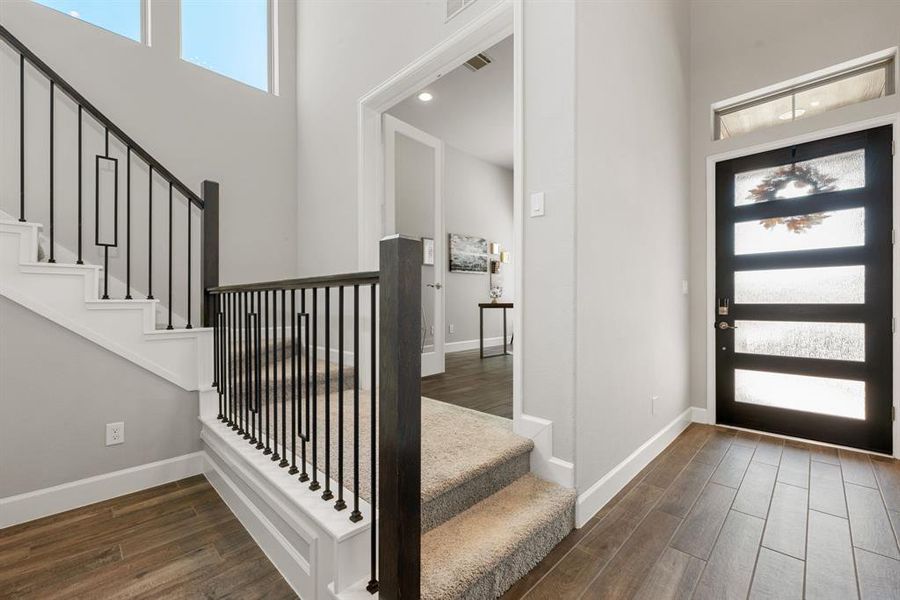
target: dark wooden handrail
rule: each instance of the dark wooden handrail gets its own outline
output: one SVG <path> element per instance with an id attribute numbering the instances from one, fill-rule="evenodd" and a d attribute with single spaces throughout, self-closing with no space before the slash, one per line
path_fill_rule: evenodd
<path id="1" fill-rule="evenodd" d="M 204 208 L 204 201 L 185 184 L 176 177 L 147 151 L 131 138 L 97 108 L 85 98 L 70 84 L 29 49 L 4 26 L 0 24 L 0 36 L 31 64 L 41 72 L 54 83 L 55 87 L 61 90 L 112 133 L 118 139 L 131 149 L 131 152 L 137 155 L 151 166 L 154 171 L 171 183 L 176 189 L 193 203 L 200 208 Z"/>
<path id="2" fill-rule="evenodd" d="M 219 286 L 207 289 L 210 294 L 217 294 L 231 292 L 239 292 L 260 291 L 280 289 L 305 289 L 327 287 L 335 287 L 379 283 L 380 271 L 365 272 L 342 274 L 304 278 L 231 285 Z"/>

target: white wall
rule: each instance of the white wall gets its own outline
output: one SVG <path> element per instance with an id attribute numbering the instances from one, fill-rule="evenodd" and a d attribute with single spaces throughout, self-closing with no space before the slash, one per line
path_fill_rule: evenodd
<path id="1" fill-rule="evenodd" d="M 900 3 L 878 1 L 832 2 L 826 0 L 749 2 L 695 0 L 691 12 L 691 217 L 691 397 L 695 406 L 707 406 L 707 338 L 713 319 L 706 309 L 707 296 L 715 283 L 707 280 L 707 156 L 746 149 L 749 154 L 755 146 L 900 112 L 900 99 L 894 95 L 720 141 L 712 141 L 711 104 L 873 53 L 900 45 Z"/>
<path id="2" fill-rule="evenodd" d="M 494 284 L 503 286 L 503 301 L 515 302 L 515 255 L 513 248 L 513 171 L 484 161 L 450 146 L 445 146 L 445 193 L 444 200 L 446 233 L 457 233 L 482 237 L 489 242 L 500 243 L 503 249 L 510 251 L 510 262 L 501 266 L 501 272 L 495 275 L 456 273 L 449 272 L 449 263 L 445 264 L 445 306 L 448 343 L 477 340 L 479 335 L 478 303 L 489 301 L 489 281 L 492 276 Z M 485 338 L 501 337 L 503 332 L 501 311 L 485 311 Z M 508 335 L 513 333 L 512 311 L 508 311 Z M 449 325 L 454 324 L 454 333 L 449 333 Z"/>
<path id="3" fill-rule="evenodd" d="M 688 179 L 689 11 L 686 1 L 579 3 L 577 14 L 577 226 L 576 479 L 581 492 L 595 482 L 688 408 L 688 297 L 682 293 L 682 280 L 688 278 Z M 651 394 L 660 397 L 651 407 Z"/>
<path id="4" fill-rule="evenodd" d="M 511 170 L 489 163 L 444 143 L 443 198 L 445 232 L 478 236 L 501 244 L 503 249 L 511 251 L 513 240 L 513 175 Z M 492 275 L 449 272 L 449 259 L 439 265 L 422 267 L 423 293 L 423 314 L 426 320 L 425 346 L 434 342 L 429 328 L 436 325 L 433 314 L 433 290 L 423 286 L 434 281 L 434 268 L 443 269 L 446 330 L 445 341 L 449 343 L 478 340 L 479 334 L 479 303 L 489 301 L 489 277 L 504 289 L 503 301 L 514 302 L 515 294 L 514 260 L 501 266 L 501 273 Z M 434 159 L 432 149 L 401 134 L 397 136 L 395 150 L 396 158 L 395 205 L 397 231 L 406 235 L 435 238 L 432 196 Z M 491 338 L 503 336 L 501 313 L 487 312 L 485 316 L 485 338 Z M 513 334 L 512 315 L 510 310 L 507 333 Z M 448 239 L 436 239 L 436 243 L 448 246 Z M 448 331 L 452 323 L 454 332 Z"/>
<path id="5" fill-rule="evenodd" d="M 0 412 L 4 415 L 0 422 L 0 498 L 23 493 L 190 453 L 200 449 L 197 392 L 188 392 L 5 298 L 0 298 Z M 105 447 L 105 424 L 119 421 L 125 422 L 125 443 L 120 445 Z"/>
<path id="6" fill-rule="evenodd" d="M 195 192 L 205 178 L 221 183 L 221 274 L 224 283 L 271 280 L 296 274 L 296 67 L 296 4 L 288 1 L 278 2 L 280 95 L 268 94 L 179 59 L 179 3 L 152 1 L 151 45 L 143 45 L 26 0 L 4 0 L 0 5 L 0 22 Z M 12 141 L 19 131 L 4 119 L 0 206 L 18 215 L 18 150 Z M 70 239 L 74 229 L 74 217 L 61 201 L 74 202 L 74 172 L 62 165 L 58 166 L 58 225 Z M 29 205 L 45 207 L 47 195 L 46 163 L 34 157 L 29 168 L 29 178 L 34 177 Z M 75 156 L 73 126 L 59 133 L 57 152 L 61 160 Z M 47 92 L 30 94 L 26 106 L 27 118 L 47 112 Z M 140 177 L 146 182 L 145 170 L 135 169 L 135 211 L 146 213 L 144 187 L 139 187 Z M 57 102 L 58 125 L 74 125 L 74 108 L 62 99 Z M 161 216 L 168 192 L 162 187 L 154 192 L 155 212 Z M 103 135 L 85 117 L 86 145 Z M 5 94 L 2 110 L 18 109 L 18 98 Z M 114 253 L 112 269 L 121 275 L 124 252 Z M 29 72 L 29 86 L 46 84 Z M 85 155 L 92 168 L 94 154 L 88 149 Z M 176 215 L 176 226 L 186 221 L 186 215 Z M 154 271 L 154 279 L 161 283 L 164 277 Z M 124 218 L 124 204 L 120 209 L 120 218 Z M 89 238 L 92 246 L 93 226 Z"/>
<path id="7" fill-rule="evenodd" d="M 446 23 L 444 18 L 445 2 L 433 0 L 412 3 L 396 0 L 373 2 L 358 0 L 339 2 L 311 1 L 298 4 L 298 125 L 299 269 L 305 275 L 357 269 L 357 105 L 359 98 L 497 3 L 480 0 Z M 526 223 L 523 257 L 524 280 L 517 283 L 517 291 L 529 299 L 523 315 L 525 325 L 516 351 L 524 353 L 523 411 L 553 421 L 554 455 L 566 460 L 573 458 L 574 356 L 574 316 L 571 309 L 574 299 L 574 50 L 575 4 L 528 2 L 524 5 L 525 82 L 525 190 L 544 190 L 547 194 L 547 215 Z"/>

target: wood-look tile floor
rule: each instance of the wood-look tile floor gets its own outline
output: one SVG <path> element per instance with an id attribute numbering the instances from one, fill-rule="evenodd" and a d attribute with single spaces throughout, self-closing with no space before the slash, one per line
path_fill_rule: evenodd
<path id="1" fill-rule="evenodd" d="M 542 562 L 505 594 L 504 599 L 632 598 L 763 599 L 775 598 L 900 599 L 900 461 L 696 424 L 684 432 L 582 528 L 571 533 Z"/>
<path id="2" fill-rule="evenodd" d="M 498 356 L 489 356 L 483 359 L 479 359 L 479 349 L 445 354 L 445 373 L 422 378 L 422 395 L 434 399 L 506 418 L 512 419 L 512 388 L 513 368 L 512 355 Z M 495 348 L 485 348 L 485 354 L 502 353 L 502 346 Z"/>
<path id="3" fill-rule="evenodd" d="M 202 475 L 0 530 L 0 598 L 35 599 L 215 598 L 266 599 L 297 598 L 291 589 L 205 479 Z"/>

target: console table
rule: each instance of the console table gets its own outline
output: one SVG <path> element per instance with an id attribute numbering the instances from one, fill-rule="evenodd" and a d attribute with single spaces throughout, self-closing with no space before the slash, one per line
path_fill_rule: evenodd
<path id="1" fill-rule="evenodd" d="M 509 354 L 507 350 L 507 309 L 513 309 L 513 303 L 509 302 L 503 302 L 489 303 L 479 303 L 479 339 L 480 359 L 485 358 L 484 349 L 484 309 L 503 309 L 503 353 L 492 354 L 487 357 L 500 356 L 504 356 Z"/>

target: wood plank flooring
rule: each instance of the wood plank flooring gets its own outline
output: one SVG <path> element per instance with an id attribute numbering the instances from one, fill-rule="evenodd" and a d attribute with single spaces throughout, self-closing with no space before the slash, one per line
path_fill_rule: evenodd
<path id="1" fill-rule="evenodd" d="M 571 533 L 539 564 L 504 595 L 503 599 L 663 599 L 670 598 L 723 599 L 900 599 L 900 461 L 708 426 L 693 424 L 582 528 Z"/>
<path id="2" fill-rule="evenodd" d="M 276 600 L 297 597 L 204 477 L 200 475 L 180 481 L 0 530 L 0 598 L 31 599 L 112 598 L 263 598 Z"/>
<path id="3" fill-rule="evenodd" d="M 487 357 L 483 360 L 479 358 L 479 350 L 475 350 L 451 353 L 446 355 L 444 373 L 422 378 L 422 395 L 437 400 L 507 418 L 512 418 L 512 388 L 513 364 L 511 355 Z M 503 351 L 501 346 L 497 348 L 485 348 L 485 355 Z"/>

